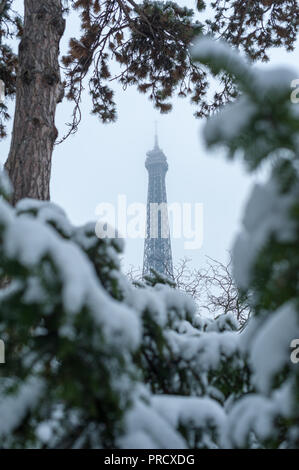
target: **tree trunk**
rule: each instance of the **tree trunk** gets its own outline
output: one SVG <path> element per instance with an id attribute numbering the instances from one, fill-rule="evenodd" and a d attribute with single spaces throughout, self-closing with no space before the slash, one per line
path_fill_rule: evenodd
<path id="1" fill-rule="evenodd" d="M 17 79 L 16 105 L 12 138 L 10 150 L 5 166 L 14 187 L 13 204 L 25 197 L 47 200 L 51 197 L 49 188 L 53 147 L 57 136 L 57 130 L 55 126 L 55 116 L 56 106 L 63 96 L 58 59 L 59 55 L 59 43 L 64 32 L 65 24 L 62 14 L 61 0 L 24 0 L 25 11 L 24 26 L 24 33 L 19 46 L 19 67 Z"/>

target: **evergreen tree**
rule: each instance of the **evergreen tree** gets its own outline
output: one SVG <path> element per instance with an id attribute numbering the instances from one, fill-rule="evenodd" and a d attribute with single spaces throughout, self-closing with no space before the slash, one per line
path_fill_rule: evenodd
<path id="1" fill-rule="evenodd" d="M 136 85 L 139 91 L 148 94 L 154 105 L 162 112 L 168 112 L 171 108 L 170 98 L 176 92 L 181 96 L 190 96 L 192 102 L 197 104 L 197 116 L 206 116 L 227 101 L 235 97 L 236 89 L 228 74 L 222 71 L 218 76 L 222 84 L 222 90 L 216 92 L 211 102 L 207 99 L 208 79 L 207 72 L 203 65 L 193 61 L 189 51 L 189 46 L 197 35 L 211 33 L 224 37 L 236 47 L 242 47 L 251 59 L 266 59 L 266 51 L 273 46 L 284 46 L 288 49 L 292 48 L 296 38 L 296 22 L 298 18 L 298 6 L 296 0 L 285 0 L 277 2 L 227 2 L 217 1 L 212 4 L 214 15 L 212 19 L 200 22 L 194 19 L 194 11 L 170 1 L 163 2 L 150 0 L 137 3 L 133 0 L 58 0 L 52 1 L 24 0 L 25 14 L 23 32 L 18 16 L 13 13 L 11 0 L 3 0 L 0 5 L 0 73 L 6 85 L 7 94 L 11 96 L 16 92 L 16 106 L 13 136 L 6 167 L 14 187 L 13 204 L 24 197 L 31 197 L 45 200 L 49 199 L 49 186 L 53 145 L 57 138 L 55 123 L 56 104 L 62 100 L 64 91 L 68 99 L 74 102 L 73 118 L 67 135 L 76 131 L 81 118 L 80 104 L 86 76 L 92 100 L 92 112 L 105 122 L 116 120 L 116 105 L 110 85 L 111 80 L 118 80 L 125 88 L 129 85 Z M 61 83 L 59 64 L 59 43 L 64 30 L 64 18 L 70 8 L 81 17 L 81 37 L 71 38 L 69 52 L 63 59 L 64 76 Z M 4 40 L 15 31 L 21 36 L 18 61 Z M 0 126 L 0 135 L 5 135 L 3 120 L 8 118 L 6 106 L 1 104 L 2 122 Z M 119 69 L 116 76 L 111 75 L 110 60 L 115 60 Z M 205 11 L 205 3 L 199 0 L 196 4 L 199 12 Z"/>
<path id="2" fill-rule="evenodd" d="M 50 202 L 25 199 L 11 206 L 12 187 L 4 174 L 0 173 L 0 278 L 1 285 L 0 337 L 4 342 L 9 361 L 0 367 L 0 448 L 130 448 L 134 447 L 191 448 L 299 448 L 299 368 L 292 346 L 299 337 L 298 275 L 299 271 L 299 239 L 298 110 L 290 98 L 294 73 L 283 68 L 268 72 L 258 71 L 222 42 L 201 39 L 190 54 L 191 59 L 210 68 L 213 74 L 225 73 L 241 96 L 207 122 L 204 135 L 208 146 L 225 145 L 230 158 L 242 158 L 249 170 L 254 171 L 265 163 L 270 163 L 271 169 L 268 182 L 255 186 L 245 212 L 242 231 L 235 244 L 233 255 L 234 274 L 240 293 L 248 297 L 252 314 L 247 327 L 240 334 L 235 318 L 228 313 L 212 321 L 199 315 L 194 301 L 178 291 L 166 280 L 155 274 L 138 286 L 131 285 L 121 271 L 118 257 L 123 248 L 118 240 L 97 239 L 91 225 L 74 228 L 60 208 Z"/>
<path id="3" fill-rule="evenodd" d="M 238 345 L 237 323 L 232 316 L 226 315 L 214 322 L 200 318 L 193 300 L 161 281 L 135 288 L 120 271 L 119 254 L 122 248 L 118 240 L 97 239 L 91 223 L 79 228 L 72 226 L 61 209 L 52 203 L 27 199 L 20 201 L 14 209 L 4 199 L 0 201 L 0 252 L 2 287 L 1 291 L 0 338 L 5 341 L 7 363 L 1 366 L 0 394 L 1 400 L 0 411 L 2 418 L 0 426 L 1 447 L 93 448 L 136 447 L 221 447 L 221 432 L 225 419 L 224 404 L 234 396 L 238 396 L 248 388 L 248 379 Z M 9 200 L 11 188 L 2 174 L 0 187 L 2 196 Z"/>
<path id="4" fill-rule="evenodd" d="M 55 125 L 56 104 L 62 99 L 62 88 L 58 60 L 60 39 L 64 31 L 65 24 L 62 14 L 61 0 L 45 0 L 41 2 L 37 0 L 25 0 L 24 27 L 19 47 L 18 68 L 16 83 L 16 103 L 13 132 L 9 155 L 5 165 L 14 187 L 12 202 L 14 203 L 26 196 L 38 199 L 50 199 L 49 188 L 53 147 L 58 134 Z"/>
<path id="5" fill-rule="evenodd" d="M 298 366 L 290 347 L 298 337 L 298 259 L 298 112 L 290 97 L 293 73 L 285 69 L 268 72 L 257 71 L 224 44 L 202 39 L 193 51 L 194 59 L 206 64 L 216 73 L 224 69 L 239 88 L 240 98 L 209 120 L 204 131 L 208 146 L 225 145 L 231 158 L 241 156 L 251 172 L 267 161 L 272 163 L 272 169 L 268 183 L 255 187 L 245 213 L 242 232 L 236 242 L 233 253 L 234 274 L 240 292 L 248 296 L 252 315 L 247 327 L 240 333 L 234 317 L 230 314 L 221 316 L 213 321 L 200 316 L 192 299 L 179 292 L 163 278 L 154 275 L 138 286 L 131 285 L 119 269 L 118 255 L 122 248 L 118 241 L 98 239 L 89 225 L 77 228 L 71 225 L 62 211 L 50 202 L 22 200 L 13 208 L 4 199 L 0 201 L 0 241 L 1 275 L 6 281 L 1 293 L 0 336 L 5 342 L 11 361 L 1 369 L 1 413 L 5 418 L 0 426 L 1 447 L 88 447 L 257 448 L 298 448 Z M 0 187 L 4 198 L 9 198 L 10 185 L 2 176 Z"/>
<path id="6" fill-rule="evenodd" d="M 22 30 L 22 24 L 19 16 L 12 8 L 12 0 L 2 0 L 0 3 L 0 79 L 4 84 L 6 97 L 14 97 L 16 88 L 17 57 L 12 50 L 7 41 L 16 35 L 16 36 L 20 37 Z M 10 118 L 6 104 L 3 101 L 0 105 L 0 139 L 6 136 L 5 127 L 5 122 Z"/>
<path id="7" fill-rule="evenodd" d="M 299 400 L 299 366 L 291 356 L 292 343 L 299 338 L 298 274 L 299 270 L 299 220 L 298 201 L 299 189 L 298 156 L 298 132 L 299 122 L 297 105 L 291 101 L 291 84 L 296 72 L 282 68 L 265 72 L 254 69 L 224 44 L 215 45 L 213 41 L 201 40 L 196 47 L 194 53 L 195 58 L 208 64 L 214 71 L 225 70 L 237 81 L 242 96 L 206 124 L 205 137 L 208 146 L 225 145 L 229 158 L 241 157 L 250 171 L 254 171 L 267 161 L 271 169 L 268 183 L 256 185 L 248 202 L 243 221 L 243 229 L 235 243 L 233 257 L 235 278 L 241 292 L 249 293 L 253 316 L 243 334 L 242 347 L 252 373 L 253 392 L 235 403 L 228 417 L 228 430 L 227 441 L 229 446 L 242 447 L 259 446 L 273 448 L 284 447 L 299 448 L 298 406 Z"/>

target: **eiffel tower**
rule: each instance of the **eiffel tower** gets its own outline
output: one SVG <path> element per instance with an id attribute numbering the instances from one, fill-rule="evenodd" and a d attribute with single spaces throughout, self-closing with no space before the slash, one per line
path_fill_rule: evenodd
<path id="1" fill-rule="evenodd" d="M 160 148 L 158 143 L 157 130 L 155 136 L 155 142 L 153 150 L 147 152 L 147 157 L 145 162 L 145 166 L 148 172 L 147 218 L 146 231 L 146 235 L 144 249 L 143 276 L 151 273 L 151 268 L 159 273 L 173 279 L 173 269 L 172 256 L 168 217 L 167 206 L 167 200 L 165 178 L 168 167 L 167 159 L 163 152 Z"/>

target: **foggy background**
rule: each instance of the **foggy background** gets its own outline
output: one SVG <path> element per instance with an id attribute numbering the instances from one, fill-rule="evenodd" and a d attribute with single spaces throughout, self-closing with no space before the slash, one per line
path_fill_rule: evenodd
<path id="1" fill-rule="evenodd" d="M 90 115 L 90 101 L 86 91 L 82 104 L 82 121 L 77 134 L 55 148 L 53 162 L 51 184 L 51 200 L 64 208 L 68 216 L 74 224 L 81 224 L 91 220 L 96 220 L 95 210 L 97 205 L 102 202 L 116 204 L 119 193 L 126 195 L 128 204 L 135 202 L 146 203 L 147 191 L 147 172 L 144 166 L 147 151 L 154 147 L 154 121 L 158 123 L 159 144 L 168 159 L 169 169 L 166 178 L 168 202 L 204 203 L 204 240 L 201 250 L 184 250 L 184 239 L 171 241 L 174 264 L 184 256 L 191 258 L 193 267 L 204 266 L 206 254 L 220 261 L 226 261 L 235 235 L 240 225 L 243 208 L 252 186 L 261 175 L 248 175 L 240 161 L 227 162 L 222 151 L 209 152 L 205 149 L 201 133 L 205 121 L 196 119 L 193 115 L 196 109 L 187 99 L 177 98 L 172 99 L 173 109 L 168 115 L 162 115 L 154 109 L 147 96 L 137 92 L 136 88 L 130 87 L 125 91 L 114 81 L 118 116 L 117 122 L 103 125 L 95 116 Z M 124 259 L 124 270 L 128 269 L 130 265 L 142 267 L 144 239 L 131 240 L 127 238 Z M 298 59 L 298 52 L 288 53 L 282 49 L 272 51 L 270 55 L 271 62 L 261 67 L 273 67 L 277 65 L 291 66 L 295 70 L 294 78 L 299 78 L 297 63 Z M 64 124 L 71 119 L 72 104 L 64 100 L 57 108 L 56 126 L 59 132 L 60 139 L 67 130 Z M 67 27 L 62 42 L 61 54 L 66 52 L 69 37 L 77 34 L 79 22 L 73 14 L 67 20 Z M 8 137 L 0 143 L 0 153 L 1 163 L 5 162 L 9 149 L 12 125 L 12 120 L 8 126 Z M 194 8 L 195 0 L 185 0 L 177 3 Z M 16 6 L 21 10 L 22 0 L 16 0 Z M 14 103 L 10 103 L 9 108 L 13 112 Z"/>

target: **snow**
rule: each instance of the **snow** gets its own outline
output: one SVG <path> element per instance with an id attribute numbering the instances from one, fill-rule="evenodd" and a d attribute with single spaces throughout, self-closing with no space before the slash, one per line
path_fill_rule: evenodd
<path id="1" fill-rule="evenodd" d="M 166 395 L 157 395 L 152 398 L 152 403 L 158 414 L 166 419 L 177 430 L 182 424 L 188 428 L 198 428 L 196 429 L 206 428 L 210 426 L 216 428 L 220 435 L 225 422 L 226 416 L 222 407 L 216 401 L 209 398 L 204 398 Z"/>
<path id="2" fill-rule="evenodd" d="M 94 235 L 94 225 L 93 223 L 89 223 L 79 227 L 78 227 L 73 235 L 72 239 L 80 246 L 81 246 L 84 251 L 87 251 L 93 247 L 94 247 L 96 241 Z"/>
<path id="3" fill-rule="evenodd" d="M 245 97 L 241 97 L 237 102 L 227 105 L 222 111 L 207 122 L 203 133 L 205 141 L 209 145 L 221 140 L 223 144 L 228 143 L 233 139 L 238 138 L 242 134 L 257 111 L 257 106 Z"/>
<path id="4" fill-rule="evenodd" d="M 0 195 L 4 196 L 8 200 L 12 193 L 12 186 L 6 171 L 0 169 Z"/>
<path id="5" fill-rule="evenodd" d="M 261 440 L 272 438 L 275 433 L 277 417 L 293 418 L 294 394 L 292 376 L 273 392 L 274 378 L 283 371 L 292 371 L 295 366 L 290 361 L 290 345 L 292 340 L 299 337 L 298 313 L 295 302 L 288 302 L 269 315 L 265 312 L 252 319 L 244 332 L 237 333 L 238 324 L 232 314 L 224 315 L 213 321 L 198 315 L 196 304 L 191 298 L 168 286 L 160 285 L 135 289 L 118 270 L 122 241 L 96 238 L 94 223 L 77 228 L 72 226 L 61 209 L 54 204 L 26 199 L 18 203 L 16 209 L 11 208 L 5 200 L 0 199 L 1 255 L 27 271 L 26 286 L 22 299 L 27 304 L 39 303 L 51 306 L 61 302 L 67 319 L 59 330 L 60 336 L 75 341 L 75 319 L 84 309 L 101 329 L 106 342 L 121 354 L 133 375 L 137 372 L 129 354 L 140 345 L 142 330 L 148 315 L 161 329 L 169 347 L 163 351 L 166 362 L 170 356 L 176 366 L 172 380 L 174 390 L 180 371 L 184 369 L 197 384 L 186 382 L 186 389 L 204 396 L 152 395 L 148 388 L 137 383 L 132 384 L 132 377 L 124 367 L 124 374 L 110 374 L 111 391 L 119 393 L 119 407 L 124 410 L 129 396 L 132 406 L 124 415 L 124 434 L 117 439 L 119 448 L 185 449 L 192 443 L 192 435 L 200 438 L 199 447 L 245 447 L 252 435 Z M 245 289 L 249 287 L 253 267 L 258 255 L 272 235 L 281 243 L 295 240 L 295 225 L 288 214 L 298 196 L 296 188 L 282 195 L 275 180 L 264 185 L 256 185 L 247 206 L 243 222 L 243 231 L 236 241 L 233 254 L 235 275 L 239 286 Z M 34 377 L 21 385 L 14 396 L 1 393 L 0 414 L 0 437 L 13 431 L 26 415 L 27 411 L 36 407 L 44 391 L 44 383 Z M 255 104 L 243 98 L 209 122 L 205 134 L 207 141 L 220 140 L 229 142 L 245 129 L 256 111 Z M 223 365 L 235 375 L 242 372 L 246 356 L 252 371 L 252 383 L 256 392 L 236 399 L 241 390 L 235 390 L 228 396 L 209 379 L 210 372 L 219 371 Z M 214 54 L 222 64 L 226 61 L 241 74 L 247 69 L 247 65 L 221 43 L 217 47 L 201 40 L 200 47 L 206 46 L 204 58 Z M 105 264 L 109 277 L 116 278 L 124 297 L 124 302 L 115 301 L 101 285 L 94 268 L 98 258 Z M 102 444 L 96 440 L 98 423 L 90 422 L 75 443 L 75 447 L 83 446 L 88 436 L 96 449 Z M 51 420 L 39 422 L 37 433 L 42 441 L 48 442 L 55 433 Z M 279 81 L 263 79 L 257 74 L 252 76 L 260 85 L 262 94 L 277 88 Z M 21 276 L 0 292 L 1 301 L 9 293 L 20 291 Z M 36 352 L 23 358 L 28 368 Z M 54 292 L 49 303 L 47 285 L 54 286 Z M 262 132 L 268 132 L 267 127 L 260 122 Z M 281 80 L 285 83 L 287 75 L 281 74 Z M 34 334 L 44 334 L 41 327 Z M 32 374 L 42 365 L 38 363 Z M 80 413 L 73 412 L 78 420 Z"/>
<path id="6" fill-rule="evenodd" d="M 43 382 L 39 379 L 32 377 L 20 386 L 18 391 L 16 394 L 6 395 L 5 397 L 1 396 L 0 409 L 0 438 L 5 435 L 10 435 L 25 416 L 27 412 L 35 407 L 44 390 Z"/>
<path id="7" fill-rule="evenodd" d="M 232 47 L 225 42 L 220 40 L 213 40 L 211 36 L 207 36 L 205 37 L 199 37 L 191 48 L 191 53 L 194 60 L 198 60 L 202 63 L 209 63 L 212 59 L 214 70 L 217 72 L 228 66 L 232 74 L 238 76 L 243 75 L 248 76 L 249 81 L 251 74 L 248 64 L 242 58 L 237 51 L 233 50 Z"/>
<path id="8" fill-rule="evenodd" d="M 9 211 L 9 217 L 6 217 L 6 224 L 3 235 L 3 248 L 6 255 L 9 259 L 16 259 L 26 268 L 33 270 L 45 259 L 49 257 L 58 273 L 58 278 L 62 285 L 62 300 L 65 310 L 72 314 L 79 312 L 85 306 L 89 307 L 94 319 L 103 329 L 108 341 L 114 341 L 117 336 L 119 343 L 119 347 L 129 346 L 134 349 L 139 344 L 140 334 L 140 324 L 135 313 L 130 309 L 112 299 L 101 286 L 91 263 L 83 251 L 71 241 L 60 238 L 54 229 L 29 215 L 22 215 L 14 218 Z M 2 208 L 7 209 L 5 203 L 1 200 L 0 213 L 0 220 L 7 212 L 1 210 Z"/>
<path id="9" fill-rule="evenodd" d="M 11 222 L 14 216 L 14 214 L 13 210 L 9 204 L 4 200 L 3 199 L 1 200 L 0 198 L 0 228 Z"/>
<path id="10" fill-rule="evenodd" d="M 296 73 L 289 69 L 281 68 L 262 70 L 248 65 L 240 55 L 225 44 L 206 37 L 200 39 L 192 49 L 193 58 L 206 65 L 215 73 L 226 72 L 235 77 L 239 90 L 243 95 L 207 121 L 204 131 L 205 140 L 208 146 L 219 145 L 226 147 L 228 157 L 241 156 L 250 170 L 254 170 L 265 160 L 271 164 L 286 161 L 297 171 L 296 163 L 298 143 L 299 110 L 290 102 L 291 83 Z M 299 391 L 294 386 L 296 371 L 290 359 L 290 342 L 299 336 L 298 306 L 297 299 L 290 300 L 272 312 L 266 301 L 264 310 L 260 307 L 258 313 L 239 336 L 235 353 L 247 359 L 251 370 L 250 390 L 254 389 L 257 393 L 245 396 L 235 402 L 229 396 L 228 407 L 229 412 L 224 441 L 228 447 L 243 447 L 262 444 L 268 439 L 274 444 L 276 436 L 281 441 L 279 417 L 290 419 L 286 424 L 289 437 L 299 431 L 292 422 L 296 416 L 294 403 Z M 299 194 L 298 181 L 292 182 L 286 188 L 286 172 L 280 176 L 276 166 L 269 181 L 255 186 L 245 209 L 242 231 L 237 238 L 233 250 L 233 264 L 235 280 L 240 288 L 250 294 L 250 298 L 256 303 L 258 290 L 253 285 L 253 273 L 263 249 L 268 245 L 272 252 L 268 260 L 265 255 L 262 260 L 271 272 L 272 280 L 286 272 L 293 277 L 293 272 L 287 271 L 290 265 L 289 253 L 295 253 L 295 245 L 298 240 L 298 225 L 294 210 Z M 217 339 L 206 357 L 198 354 L 200 363 L 210 360 L 213 367 L 213 355 L 217 349 Z M 202 341 L 209 341 L 210 332 L 203 336 Z M 291 445 L 293 437 L 290 442 L 280 443 L 281 447 Z M 270 240 L 280 245 L 275 252 L 276 245 L 269 245 Z M 273 261 L 276 254 L 282 257 L 280 261 Z M 208 331 L 208 324 L 202 324 L 203 331 Z M 284 183 L 284 192 L 278 183 Z M 284 244 L 291 248 L 288 254 Z M 222 341 L 228 333 L 222 333 Z M 285 283 L 289 277 L 284 276 Z"/>
<path id="11" fill-rule="evenodd" d="M 125 420 L 125 435 L 119 439 L 119 447 L 125 449 L 134 449 L 138 448 L 145 449 L 186 449 L 187 447 L 185 442 L 181 435 L 176 431 L 170 423 L 161 416 L 159 412 L 155 410 L 151 403 L 149 395 L 145 400 L 140 398 L 136 400 L 133 407 L 127 414 Z"/>
<path id="12" fill-rule="evenodd" d="M 190 297 L 166 285 L 157 285 L 151 289 L 151 287 L 135 289 L 131 289 L 126 292 L 126 304 L 141 314 L 141 313 L 147 311 L 156 322 L 163 328 L 175 322 L 179 323 L 179 320 L 185 320 L 188 316 L 191 320 L 195 316 L 196 310 L 196 305 Z"/>
<path id="13" fill-rule="evenodd" d="M 254 68 L 253 79 L 251 86 L 253 89 L 257 90 L 259 97 L 264 98 L 266 97 L 270 99 L 275 95 L 275 100 L 280 99 L 285 99 L 286 93 L 289 98 L 290 92 L 290 86 L 293 79 L 296 74 L 295 71 L 288 68 L 282 67 L 272 67 L 266 70 L 259 68 Z"/>
<path id="14" fill-rule="evenodd" d="M 197 367 L 199 371 L 204 371 L 215 370 L 219 368 L 222 361 L 225 361 L 237 354 L 239 349 L 239 335 L 234 332 L 225 332 L 221 333 L 215 332 L 211 332 L 196 336 L 184 335 L 179 334 L 172 330 L 169 330 L 166 335 L 172 351 L 175 355 L 175 357 L 179 357 L 187 361 L 196 361 Z"/>
<path id="15" fill-rule="evenodd" d="M 193 323 L 200 331 L 211 332 L 237 331 L 239 328 L 239 324 L 233 312 L 228 313 L 219 315 L 217 318 L 213 319 L 197 314 L 194 319 Z"/>
<path id="16" fill-rule="evenodd" d="M 65 237 L 70 237 L 74 229 L 67 217 L 64 211 L 58 206 L 52 202 L 35 200 L 36 199 L 25 198 L 18 202 L 16 206 L 16 211 L 18 215 L 25 214 L 31 214 L 35 216 L 40 222 L 44 222 L 54 226 L 61 235 Z"/>
<path id="17" fill-rule="evenodd" d="M 45 302 L 47 299 L 47 294 L 40 280 L 36 277 L 29 277 L 27 281 L 26 290 L 23 296 L 22 297 L 22 302 L 24 302 L 24 304 L 31 304 L 41 302 Z"/>
<path id="18" fill-rule="evenodd" d="M 127 413 L 125 420 L 125 431 L 124 436 L 119 439 L 119 447 L 129 449 L 133 448 L 162 449 L 183 449 L 187 448 L 187 444 L 178 431 L 182 425 L 191 433 L 198 430 L 204 430 L 203 439 L 203 445 L 207 442 L 215 447 L 215 443 L 211 444 L 211 437 L 206 436 L 208 429 L 215 434 L 219 438 L 224 427 L 226 416 L 222 408 L 216 401 L 209 398 L 203 398 L 165 395 L 151 395 L 143 390 L 141 396 L 136 399 L 132 408 Z"/>
<path id="19" fill-rule="evenodd" d="M 262 160 L 281 149 L 290 148 L 295 152 L 298 147 L 298 133 L 290 132 L 290 128 L 297 129 L 298 125 L 299 112 L 298 107 L 293 105 L 290 98 L 291 88 L 291 83 L 296 75 L 296 71 L 282 67 L 278 67 L 266 70 L 255 67 L 246 62 L 238 52 L 222 41 L 214 40 L 210 37 L 201 37 L 195 44 L 191 50 L 194 59 L 207 66 L 216 74 L 224 71 L 232 76 L 238 84 L 239 91 L 245 93 L 230 104 L 225 106 L 217 113 L 208 119 L 204 129 L 204 137 L 208 146 L 223 145 L 228 148 L 228 156 L 233 157 L 239 149 L 245 161 L 251 170 L 257 167 Z M 281 116 L 285 116 L 284 121 Z"/>
<path id="20" fill-rule="evenodd" d="M 299 326 L 298 315 L 294 302 L 289 302 L 281 307 L 266 319 L 260 330 L 258 330 L 251 346 L 250 359 L 254 371 L 253 382 L 259 391 L 266 394 L 270 392 L 273 380 L 278 373 L 283 370 L 284 366 L 291 365 L 290 358 L 290 346 L 292 339 L 299 338 Z"/>
<path id="21" fill-rule="evenodd" d="M 225 70 L 229 71 L 230 74 L 238 79 L 240 87 L 244 89 L 248 92 L 252 92 L 262 99 L 266 97 L 270 99 L 275 95 L 275 100 L 285 98 L 287 92 L 290 96 L 290 84 L 296 75 L 296 71 L 283 67 L 277 67 L 266 70 L 258 67 L 253 68 L 252 66 L 239 52 L 226 42 L 218 39 L 214 40 L 210 35 L 198 38 L 192 47 L 191 52 L 193 59 L 205 64 L 208 64 L 215 73 Z"/>
<path id="22" fill-rule="evenodd" d="M 296 235 L 296 228 L 295 223 L 290 218 L 290 210 L 297 197 L 293 193 L 281 194 L 276 181 L 272 179 L 266 185 L 256 184 L 248 201 L 243 218 L 243 230 L 236 240 L 233 249 L 233 258 L 234 276 L 240 288 L 247 288 L 249 284 L 252 267 L 260 250 L 264 247 L 271 235 L 275 236 L 278 241 L 283 242 L 293 241 Z"/>
<path id="23" fill-rule="evenodd" d="M 289 417 L 292 410 L 291 386 L 287 382 L 282 388 L 274 392 L 270 398 L 255 394 L 250 394 L 239 400 L 234 406 L 228 416 L 223 441 L 223 446 L 229 448 L 234 447 L 241 448 L 247 446 L 251 431 L 257 438 L 263 440 L 273 437 L 275 420 L 280 416 Z"/>

